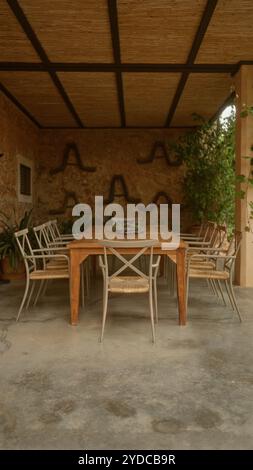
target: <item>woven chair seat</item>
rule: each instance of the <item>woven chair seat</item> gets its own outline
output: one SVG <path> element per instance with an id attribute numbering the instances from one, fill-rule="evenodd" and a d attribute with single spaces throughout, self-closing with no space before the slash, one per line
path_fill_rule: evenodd
<path id="1" fill-rule="evenodd" d="M 214 269 L 216 265 L 215 264 L 213 261 L 204 261 L 192 260 L 191 263 L 191 268 L 196 269 Z"/>
<path id="2" fill-rule="evenodd" d="M 210 279 L 225 280 L 229 279 L 229 273 L 225 271 L 220 271 L 208 269 L 193 269 L 195 268 L 191 269 L 190 270 L 189 274 L 190 278 L 205 278 Z"/>
<path id="3" fill-rule="evenodd" d="M 110 292 L 119 293 L 143 293 L 148 292 L 149 288 L 149 283 L 148 279 L 145 279 L 139 276 L 116 276 L 118 277 L 112 278 L 109 282 L 109 290 Z"/>
<path id="4" fill-rule="evenodd" d="M 39 279 L 68 279 L 69 277 L 69 273 L 67 269 L 50 269 L 46 270 L 37 270 L 30 273 L 30 279 L 38 280 Z"/>
<path id="5" fill-rule="evenodd" d="M 58 269 L 62 269 L 67 270 L 68 268 L 68 263 L 66 259 L 64 259 L 58 258 L 60 259 L 54 258 L 56 259 L 51 259 L 46 265 L 46 269 L 54 269 L 52 270 Z"/>

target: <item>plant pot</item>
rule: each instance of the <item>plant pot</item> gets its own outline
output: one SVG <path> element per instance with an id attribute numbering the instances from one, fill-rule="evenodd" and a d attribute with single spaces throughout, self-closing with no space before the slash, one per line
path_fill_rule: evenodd
<path id="1" fill-rule="evenodd" d="M 7 257 L 6 257 L 1 260 L 1 271 L 0 278 L 3 280 L 17 280 L 24 279 L 25 277 L 25 266 L 23 261 L 22 260 L 18 262 L 16 268 L 13 268 L 10 264 L 9 258 Z"/>

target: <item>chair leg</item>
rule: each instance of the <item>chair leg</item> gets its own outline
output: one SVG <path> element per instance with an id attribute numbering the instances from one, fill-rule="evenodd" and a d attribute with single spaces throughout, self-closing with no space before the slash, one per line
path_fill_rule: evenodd
<path id="1" fill-rule="evenodd" d="M 42 291 L 42 289 L 44 285 L 44 280 L 42 280 L 40 284 L 38 289 L 37 294 L 35 297 L 33 304 L 33 306 L 36 306 L 37 303 L 40 295 Z"/>
<path id="2" fill-rule="evenodd" d="M 103 341 L 105 326 L 106 318 L 107 314 L 108 298 L 108 290 L 106 285 L 104 285 L 103 300 L 103 309 L 102 326 L 100 340 L 101 343 Z"/>
<path id="3" fill-rule="evenodd" d="M 214 291 L 216 297 L 220 297 L 219 296 L 218 292 L 217 287 L 214 280 L 212 279 L 211 278 L 211 283 L 213 287 Z"/>
<path id="4" fill-rule="evenodd" d="M 213 285 L 210 279 L 206 279 L 207 281 L 208 286 L 214 295 L 216 295 L 215 292 Z"/>
<path id="5" fill-rule="evenodd" d="M 235 309 L 232 297 L 231 296 L 230 290 L 229 288 L 228 281 L 225 281 L 225 285 L 228 297 L 233 311 L 235 310 Z"/>
<path id="6" fill-rule="evenodd" d="M 242 322 L 242 319 L 240 311 L 236 300 L 233 288 L 232 277 L 230 277 L 229 285 L 231 294 L 234 304 L 235 309 L 238 315 L 240 322 Z"/>
<path id="7" fill-rule="evenodd" d="M 155 343 L 155 330 L 154 317 L 153 304 L 153 300 L 152 287 L 151 285 L 149 292 L 149 300 L 150 314 L 151 320 L 152 338 L 152 342 Z"/>
<path id="8" fill-rule="evenodd" d="M 155 317 L 155 323 L 158 323 L 158 311 L 157 294 L 157 289 L 156 280 L 154 280 L 153 284 L 154 300 L 154 305 L 155 309 L 154 307 Z"/>
<path id="9" fill-rule="evenodd" d="M 227 306 L 227 305 L 223 292 L 220 280 L 217 280 L 217 282 L 219 289 L 224 305 Z"/>
<path id="10" fill-rule="evenodd" d="M 33 282 L 32 283 L 29 296 L 26 303 L 26 310 L 28 310 L 32 296 L 32 295 L 34 291 L 35 285 L 35 281 Z"/>
<path id="11" fill-rule="evenodd" d="M 29 276 L 28 274 L 26 280 L 26 285 L 25 290 L 21 304 L 16 318 L 16 321 L 18 321 L 21 313 L 23 309 L 26 299 L 28 293 L 30 281 Z"/>

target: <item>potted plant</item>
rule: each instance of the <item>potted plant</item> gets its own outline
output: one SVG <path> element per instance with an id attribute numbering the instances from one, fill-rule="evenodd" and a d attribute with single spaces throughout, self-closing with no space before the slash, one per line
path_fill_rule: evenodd
<path id="1" fill-rule="evenodd" d="M 2 229 L 0 233 L 0 252 L 1 274 L 1 278 L 4 280 L 9 280 L 20 279 L 24 277 L 25 273 L 25 269 L 23 261 L 14 234 L 18 231 L 28 227 L 30 222 L 32 209 L 31 211 L 26 211 L 24 215 L 19 222 L 9 223 L 10 218 L 4 212 L 0 212 L 1 219 L 0 220 L 0 225 Z"/>

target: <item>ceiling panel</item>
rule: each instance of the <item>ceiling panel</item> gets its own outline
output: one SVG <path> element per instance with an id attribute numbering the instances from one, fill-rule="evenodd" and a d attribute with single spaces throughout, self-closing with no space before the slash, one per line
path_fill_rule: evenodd
<path id="1" fill-rule="evenodd" d="M 27 38 L 21 27 L 7 4 L 6 0 L 0 0 L 0 61 L 24 61 L 39 62 L 39 59 L 32 46 L 30 42 Z"/>
<path id="2" fill-rule="evenodd" d="M 121 51 L 121 56 L 122 62 L 179 63 L 186 62 L 197 29 L 206 4 L 206 0 L 168 0 L 147 0 L 143 1 L 137 0 L 118 0 L 118 11 Z"/>
<path id="3" fill-rule="evenodd" d="M 235 63 L 242 60 L 253 60 L 253 0 L 219 0 L 212 19 L 205 36 L 197 58 L 197 63 Z"/>
<path id="4" fill-rule="evenodd" d="M 51 80 L 49 76 L 46 72 L 0 72 L 0 81 L 17 99 L 39 122 L 42 126 L 75 126 L 76 124 Z"/>
<path id="5" fill-rule="evenodd" d="M 211 118 L 217 111 L 222 104 L 231 93 L 231 86 L 232 84 L 230 75 L 225 74 L 191 74 L 188 79 L 171 124 L 175 126 L 189 126 L 198 124 L 193 118 L 191 114 L 196 113 L 205 118 Z"/>
<path id="6" fill-rule="evenodd" d="M 115 127 L 120 126 L 120 121 L 118 101 L 115 73 L 78 72 L 60 72 L 58 75 L 63 85 L 80 117 L 87 127 L 101 127 L 105 126 L 110 127 Z"/>
<path id="7" fill-rule="evenodd" d="M 19 2 L 22 8 L 48 55 L 51 61 L 68 62 L 113 62 L 110 28 L 107 4 L 106 0 L 35 0 L 20 0 Z"/>
<path id="8" fill-rule="evenodd" d="M 165 123 L 172 99 L 175 93 L 177 85 L 181 75 L 172 73 L 168 74 L 162 73 L 124 73 L 123 75 L 124 95 L 125 99 L 126 119 L 127 125 L 132 126 L 163 126 Z"/>

